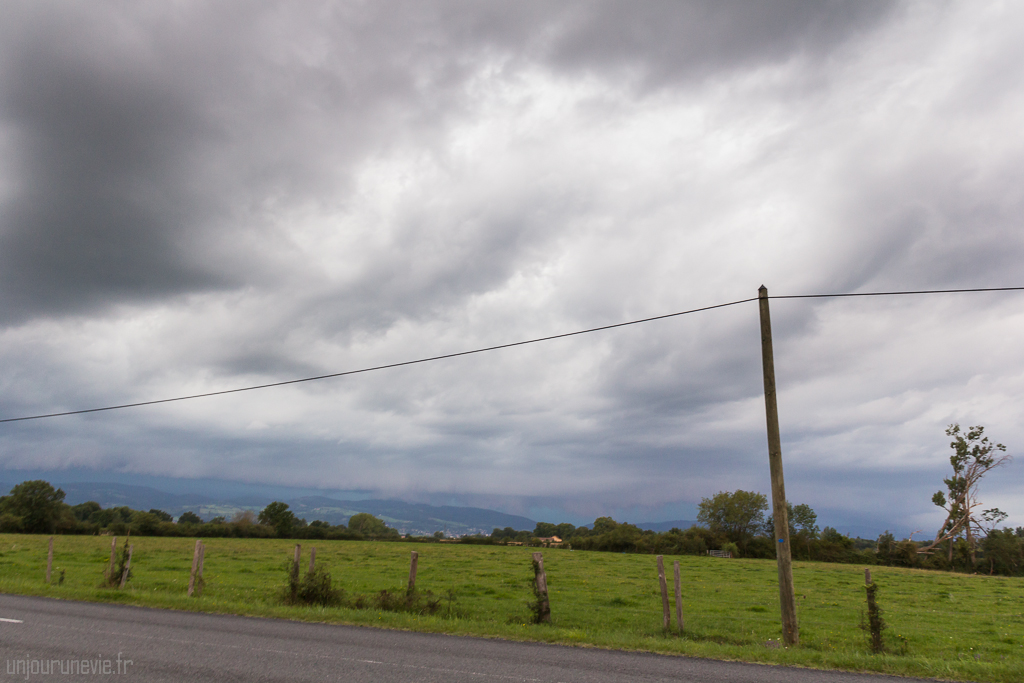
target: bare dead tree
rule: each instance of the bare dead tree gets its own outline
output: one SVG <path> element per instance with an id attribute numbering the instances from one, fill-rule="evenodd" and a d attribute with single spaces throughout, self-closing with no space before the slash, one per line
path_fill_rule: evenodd
<path id="1" fill-rule="evenodd" d="M 986 527 L 981 525 L 982 520 L 991 524 L 1005 518 L 1005 514 L 997 509 L 985 510 L 980 521 L 975 510 L 981 506 L 978 500 L 978 489 L 981 479 L 990 471 L 1011 461 L 1011 456 L 998 454 L 1007 450 L 1003 444 L 993 443 L 984 434 L 984 426 L 972 426 L 963 433 L 958 424 L 952 424 L 946 430 L 946 435 L 954 438 L 950 445 L 955 453 L 949 459 L 953 470 L 952 476 L 944 479 L 948 492 L 939 491 L 932 498 L 933 503 L 947 511 L 947 516 L 933 542 L 918 549 L 918 553 L 928 553 L 944 542 L 949 542 L 949 560 L 952 562 L 953 540 L 963 534 L 966 538 L 972 562 L 975 560 L 976 536 L 984 534 Z"/>

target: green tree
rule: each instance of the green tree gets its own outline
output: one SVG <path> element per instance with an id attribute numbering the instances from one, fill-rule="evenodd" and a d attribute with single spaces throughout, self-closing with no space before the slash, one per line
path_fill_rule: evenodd
<path id="1" fill-rule="evenodd" d="M 557 525 L 554 536 L 556 535 L 564 540 L 570 538 L 574 533 L 576 529 L 574 525 L 570 523 L 561 523 Z"/>
<path id="2" fill-rule="evenodd" d="M 604 534 L 615 530 L 620 524 L 610 517 L 600 517 L 595 520 L 592 531 L 594 535 Z"/>
<path id="3" fill-rule="evenodd" d="M 10 495 L 0 499 L 0 513 L 8 513 L 21 519 L 24 531 L 28 533 L 53 533 L 57 521 L 60 517 L 64 504 L 65 493 L 60 488 L 56 489 L 49 483 L 43 480 L 30 480 L 17 485 L 11 489 Z"/>
<path id="4" fill-rule="evenodd" d="M 348 528 L 365 536 L 372 537 L 376 537 L 388 535 L 390 531 L 384 522 L 373 515 L 369 513 L 358 513 L 349 518 Z"/>
<path id="5" fill-rule="evenodd" d="M 155 515 L 160 521 L 167 522 L 172 522 L 174 518 L 170 514 L 164 511 L 157 509 L 150 509 L 148 513 Z"/>
<path id="6" fill-rule="evenodd" d="M 88 521 L 91 515 L 95 512 L 100 510 L 101 506 L 96 501 L 90 501 L 70 507 L 75 518 L 79 521 Z"/>
<path id="7" fill-rule="evenodd" d="M 791 528 L 797 532 L 803 534 L 812 539 L 818 535 L 819 529 L 816 523 L 817 516 L 813 509 L 807 504 L 801 504 L 789 508 L 789 512 L 788 517 Z"/>
<path id="8" fill-rule="evenodd" d="M 180 515 L 176 522 L 179 524 L 202 524 L 202 519 L 198 515 L 191 511 L 186 511 Z M 223 518 L 221 518 L 222 522 Z"/>
<path id="9" fill-rule="evenodd" d="M 538 522 L 532 535 L 539 537 L 550 537 L 557 534 L 557 526 L 552 523 Z"/>
<path id="10" fill-rule="evenodd" d="M 948 560 L 952 563 L 954 540 L 962 535 L 966 538 L 972 565 L 975 561 L 976 539 L 984 530 L 975 511 L 980 505 L 978 498 L 978 488 L 981 480 L 990 470 L 1008 463 L 1012 458 L 1008 455 L 998 455 L 1007 449 L 1003 444 L 993 443 L 984 434 L 984 426 L 973 426 L 962 432 L 959 424 L 953 423 L 946 430 L 946 435 L 953 438 L 950 445 L 954 452 L 949 458 L 953 472 L 951 476 L 944 479 L 947 488 L 947 492 L 939 491 L 933 495 L 932 502 L 947 512 L 947 517 L 939 529 L 933 542 L 919 548 L 918 552 L 925 553 L 948 541 Z M 1002 513 L 996 509 L 988 512 Z"/>
<path id="11" fill-rule="evenodd" d="M 274 527 L 278 536 L 283 538 L 288 537 L 291 533 L 295 524 L 295 516 L 293 512 L 289 510 L 289 505 L 283 502 L 275 501 L 266 506 L 259 514 L 258 519 L 259 524 Z"/>
<path id="12" fill-rule="evenodd" d="M 997 573 L 1007 575 L 1017 575 L 1024 574 L 1024 529 L 1018 528 L 1016 534 L 1012 529 L 1005 528 L 1001 530 L 992 529 L 981 544 L 989 565 L 989 573 Z"/>
<path id="13" fill-rule="evenodd" d="M 813 509 L 807 504 L 793 505 L 787 500 L 787 516 L 791 538 L 799 534 L 806 540 L 817 538 L 819 529 L 816 523 L 817 516 Z M 774 538 L 774 516 L 766 514 L 763 523 L 763 534 L 770 538 Z"/>
<path id="14" fill-rule="evenodd" d="M 754 536 L 764 524 L 768 503 L 765 494 L 747 491 L 738 490 L 734 492 L 720 492 L 711 498 L 703 498 L 698 507 L 698 521 L 714 532 L 723 534 L 733 542 L 742 543 Z"/>
<path id="15" fill-rule="evenodd" d="M 878 537 L 876 547 L 876 556 L 881 563 L 887 565 L 891 563 L 895 555 L 897 542 L 894 536 L 890 531 L 887 530 Z"/>
<path id="16" fill-rule="evenodd" d="M 141 535 L 155 535 L 162 520 L 156 515 L 150 512 L 138 511 L 132 515 L 131 524 L 132 530 Z"/>
<path id="17" fill-rule="evenodd" d="M 132 509 L 126 506 L 103 509 L 98 509 L 91 513 L 87 521 L 94 523 L 102 527 L 108 527 L 113 524 L 124 524 L 128 522 L 134 513 Z"/>

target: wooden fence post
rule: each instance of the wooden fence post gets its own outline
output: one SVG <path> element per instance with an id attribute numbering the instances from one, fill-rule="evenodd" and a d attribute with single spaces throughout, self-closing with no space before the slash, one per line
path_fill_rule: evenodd
<path id="1" fill-rule="evenodd" d="M 301 554 L 301 544 L 296 544 L 294 552 L 294 558 L 292 566 L 291 598 L 293 603 L 298 600 L 299 578 L 299 565 Z"/>
<path id="2" fill-rule="evenodd" d="M 205 544 L 200 543 L 199 552 L 199 559 L 197 573 L 198 584 L 201 592 L 204 584 L 203 579 L 203 574 L 205 554 Z"/>
<path id="3" fill-rule="evenodd" d="M 193 596 L 197 571 L 198 566 L 201 541 L 197 539 L 195 543 L 189 583 L 188 585 L 187 596 L 189 597 Z"/>
<path id="4" fill-rule="evenodd" d="M 124 569 L 121 576 L 119 587 L 120 589 L 124 588 L 128 579 L 133 551 L 133 545 L 129 545 L 128 558 Z"/>
<path id="5" fill-rule="evenodd" d="M 48 552 L 47 565 L 45 577 L 46 584 L 51 584 L 52 567 L 53 557 L 53 549 L 54 539 L 51 535 L 49 539 Z"/>
<path id="6" fill-rule="evenodd" d="M 662 600 L 663 610 L 663 628 L 667 630 L 670 626 L 670 607 L 663 559 L 663 555 L 657 555 L 657 563 L 658 575 Z"/>
<path id="7" fill-rule="evenodd" d="M 418 566 L 418 551 L 411 551 L 410 567 L 407 591 L 407 595 L 412 595 L 415 591 L 415 585 Z"/>
<path id="8" fill-rule="evenodd" d="M 799 645 L 799 631 L 796 613 L 787 505 L 785 492 L 774 366 L 772 336 L 767 288 L 762 285 L 759 289 L 759 302 L 764 392 L 765 398 L 767 435 L 772 493 L 772 502 L 779 588 L 780 608 L 784 643 L 788 646 Z"/>
<path id="9" fill-rule="evenodd" d="M 116 549 L 116 542 L 117 538 L 115 535 L 112 539 L 108 573 L 107 571 L 108 580 L 111 584 L 115 580 L 114 573 Z"/>
<path id="10" fill-rule="evenodd" d="M 884 625 L 876 600 L 876 593 L 877 587 L 872 582 L 869 568 L 865 568 L 865 582 L 868 611 L 868 622 L 871 641 L 872 652 L 876 654 L 880 654 L 884 652 L 884 647 L 882 639 L 882 631 Z"/>
<path id="11" fill-rule="evenodd" d="M 311 551 L 309 566 L 309 571 L 308 569 L 309 574 L 314 574 L 316 552 L 316 548 L 312 546 Z"/>
<path id="12" fill-rule="evenodd" d="M 550 610 L 550 605 L 546 577 L 546 573 L 543 564 L 542 552 L 533 552 L 532 556 L 535 572 L 535 581 L 538 597 L 540 601 L 539 620 L 544 623 L 551 623 Z"/>
<path id="13" fill-rule="evenodd" d="M 676 616 L 677 626 L 681 634 L 684 629 L 684 625 L 682 607 L 681 584 L 680 569 L 680 564 L 677 559 L 674 563 L 674 584 L 675 590 Z"/>

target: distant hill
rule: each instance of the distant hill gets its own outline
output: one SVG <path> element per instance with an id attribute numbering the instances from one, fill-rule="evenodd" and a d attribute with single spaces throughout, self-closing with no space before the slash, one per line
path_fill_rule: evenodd
<path id="1" fill-rule="evenodd" d="M 644 530 L 649 530 L 657 532 L 665 532 L 675 528 L 685 530 L 693 526 L 698 526 L 698 522 L 691 520 L 676 520 L 672 521 L 652 523 L 637 523 L 633 525 Z"/>
<path id="2" fill-rule="evenodd" d="M 352 515 L 363 511 L 375 515 L 400 532 L 421 535 L 445 530 L 449 535 L 490 534 L 494 528 L 512 527 L 518 530 L 534 530 L 536 522 L 528 518 L 487 509 L 470 507 L 438 506 L 394 500 L 340 500 L 323 496 L 305 496 L 285 501 L 298 517 L 311 521 L 320 520 L 333 524 L 346 524 Z M 186 511 L 193 511 L 206 521 L 217 516 L 228 517 L 241 510 L 259 511 L 274 499 L 262 496 L 248 496 L 222 499 L 200 494 L 173 494 L 148 487 L 111 483 L 70 483 L 58 485 L 66 492 L 65 501 L 71 505 L 94 500 L 104 508 L 126 506 L 139 510 L 160 509 L 176 517 Z"/>

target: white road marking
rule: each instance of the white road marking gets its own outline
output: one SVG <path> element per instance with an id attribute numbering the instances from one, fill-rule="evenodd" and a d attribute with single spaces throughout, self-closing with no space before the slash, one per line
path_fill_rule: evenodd
<path id="1" fill-rule="evenodd" d="M 9 623 L 23 623 L 23 620 L 4 618 L 0 618 L 0 622 Z"/>

